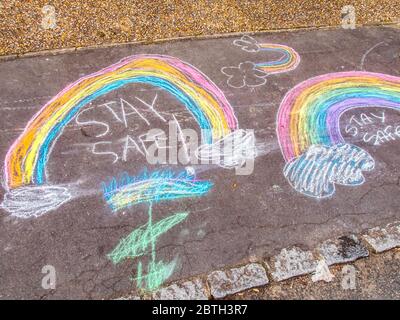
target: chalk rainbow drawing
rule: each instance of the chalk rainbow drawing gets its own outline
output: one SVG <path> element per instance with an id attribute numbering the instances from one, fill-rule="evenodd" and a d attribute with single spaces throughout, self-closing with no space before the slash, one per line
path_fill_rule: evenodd
<path id="1" fill-rule="evenodd" d="M 64 128 L 82 108 L 95 99 L 120 88 L 128 84 L 139 83 L 149 84 L 167 91 L 184 105 L 191 113 L 201 128 L 203 143 L 209 144 L 232 133 L 239 127 L 232 108 L 221 91 L 209 78 L 194 67 L 174 57 L 159 55 L 150 55 L 143 54 L 128 57 L 115 64 L 82 78 L 71 84 L 50 100 L 29 122 L 23 132 L 13 144 L 6 155 L 4 169 L 5 180 L 8 192 L 1 206 L 16 216 L 27 217 L 40 215 L 59 206 L 71 198 L 66 188 L 53 186 L 45 203 L 41 200 L 48 184 L 46 173 L 46 165 L 52 149 Z M 27 198 L 29 202 L 29 211 L 26 210 Z"/>
<path id="2" fill-rule="evenodd" d="M 343 113 L 354 108 L 363 108 L 380 107 L 400 110 L 400 77 L 377 73 L 356 71 L 332 73 L 315 77 L 300 83 L 288 92 L 281 103 L 277 117 L 277 134 L 281 150 L 286 163 L 284 174 L 292 186 L 301 193 L 318 198 L 330 197 L 335 191 L 335 184 L 350 185 L 361 185 L 364 181 L 362 171 L 369 171 L 374 169 L 374 159 L 365 151 L 358 147 L 346 143 L 340 131 L 340 119 Z"/>
<path id="3" fill-rule="evenodd" d="M 10 188 L 15 188 L 29 183 L 40 184 L 45 183 L 45 167 L 48 155 L 53 144 L 65 125 L 76 115 L 79 110 L 93 100 L 107 93 L 130 83 L 145 83 L 160 87 L 173 95 L 186 106 L 198 122 L 201 129 L 210 129 L 204 130 L 206 143 L 212 143 L 212 138 L 221 138 L 237 128 L 237 121 L 229 104 L 223 94 L 206 76 L 196 69 L 180 60 L 172 57 L 152 55 L 137 55 L 125 59 L 109 67 L 85 77 L 70 85 L 58 94 L 37 113 L 28 124 L 24 131 L 8 152 L 6 158 L 6 180 Z"/>
<path id="4" fill-rule="evenodd" d="M 256 67 L 261 70 L 269 74 L 274 74 L 288 72 L 296 69 L 300 62 L 300 57 L 298 53 L 292 48 L 288 46 L 280 44 L 268 43 L 262 43 L 258 44 L 260 51 L 265 52 L 272 52 L 281 54 L 280 58 L 272 61 L 256 63 Z"/>

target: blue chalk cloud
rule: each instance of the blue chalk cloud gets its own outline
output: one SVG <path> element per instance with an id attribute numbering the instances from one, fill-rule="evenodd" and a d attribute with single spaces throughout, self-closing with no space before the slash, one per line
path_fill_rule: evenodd
<path id="1" fill-rule="evenodd" d="M 365 180 L 363 175 L 363 171 L 370 171 L 374 169 L 375 163 L 374 159 L 364 150 L 356 146 L 349 144 L 338 144 L 333 146 L 317 145 L 311 146 L 304 154 L 288 163 L 284 169 L 284 175 L 294 189 L 303 194 L 317 198 L 325 198 L 331 196 L 335 193 L 335 184 L 350 186 L 355 186 L 363 184 Z"/>

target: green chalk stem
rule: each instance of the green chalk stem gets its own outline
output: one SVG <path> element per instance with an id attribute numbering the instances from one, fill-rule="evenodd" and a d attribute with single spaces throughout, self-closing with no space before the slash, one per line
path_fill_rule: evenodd
<path id="1" fill-rule="evenodd" d="M 156 254 L 155 245 L 155 239 L 153 235 L 152 220 L 152 204 L 150 201 L 148 213 L 149 218 L 148 223 L 148 227 L 150 231 L 151 247 L 152 264 L 153 263 L 155 263 Z"/>
<path id="2" fill-rule="evenodd" d="M 120 241 L 114 250 L 108 254 L 108 258 L 115 264 L 116 264 L 127 258 L 135 258 L 144 255 L 150 246 L 151 254 L 151 260 L 147 267 L 147 275 L 143 275 L 142 270 L 142 263 L 140 260 L 137 267 L 137 276 L 132 280 L 136 281 L 138 288 L 143 288 L 143 282 L 147 290 L 152 291 L 156 289 L 167 279 L 172 275 L 176 264 L 176 259 L 166 264 L 162 261 L 156 261 L 156 239 L 177 224 L 184 220 L 188 216 L 189 212 L 176 213 L 159 221 L 153 225 L 152 208 L 152 203 L 149 201 L 148 218 L 148 222 L 144 225 L 136 229 L 128 236 Z"/>

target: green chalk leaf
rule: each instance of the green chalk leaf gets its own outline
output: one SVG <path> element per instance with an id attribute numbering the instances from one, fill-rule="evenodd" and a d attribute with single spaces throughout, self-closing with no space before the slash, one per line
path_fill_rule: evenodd
<path id="1" fill-rule="evenodd" d="M 134 258 L 146 254 L 147 250 L 156 239 L 164 233 L 188 217 L 189 212 L 183 212 L 181 213 L 177 213 L 161 220 L 151 225 L 148 223 L 136 229 L 129 235 L 126 238 L 122 239 L 112 252 L 107 255 L 110 260 L 115 264 L 116 264 L 127 258 Z"/>
<path id="2" fill-rule="evenodd" d="M 136 281 L 139 288 L 142 288 L 142 283 L 145 283 L 145 289 L 149 291 L 153 291 L 157 289 L 173 274 L 177 262 L 176 259 L 168 263 L 164 263 L 162 260 L 155 262 L 150 262 L 148 266 L 148 273 L 143 276 L 141 271 L 137 273 L 137 277 L 131 280 Z"/>

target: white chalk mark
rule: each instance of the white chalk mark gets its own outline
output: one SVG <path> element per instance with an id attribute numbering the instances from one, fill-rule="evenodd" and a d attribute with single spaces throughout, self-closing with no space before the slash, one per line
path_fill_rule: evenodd
<path id="1" fill-rule="evenodd" d="M 92 153 L 96 155 L 110 155 L 114 157 L 113 164 L 117 162 L 119 158 L 117 154 L 113 152 L 109 151 L 97 151 L 96 148 L 97 145 L 112 145 L 112 141 L 99 141 L 101 142 L 97 142 L 92 145 Z"/>
<path id="2" fill-rule="evenodd" d="M 128 116 L 135 113 L 139 115 L 146 123 L 148 125 L 150 125 L 150 123 L 135 107 L 131 104 L 122 98 L 120 98 L 122 115 L 123 115 L 123 121 L 125 125 L 126 128 L 128 128 L 128 126 L 126 116 Z M 127 104 L 130 108 L 134 110 L 134 112 L 128 113 L 125 112 L 124 104 Z"/>
<path id="3" fill-rule="evenodd" d="M 0 105 L 12 104 L 19 103 L 24 103 L 36 100 L 41 100 L 51 98 L 54 96 L 37 96 L 39 97 L 35 97 L 26 99 L 22 99 L 10 101 L 4 101 L 0 102 Z"/>
<path id="4" fill-rule="evenodd" d="M 1 111 L 9 111 L 20 110 L 37 109 L 39 110 L 40 108 L 40 106 L 26 106 L 22 107 L 2 107 L 0 110 Z"/>
<path id="5" fill-rule="evenodd" d="M 136 141 L 133 139 L 128 135 L 127 135 L 125 139 L 124 147 L 123 151 L 123 155 L 122 159 L 125 163 L 127 161 L 127 157 L 128 149 L 132 149 L 133 148 L 137 150 L 141 154 L 144 156 L 145 155 L 143 151 L 140 148 Z"/>
<path id="6" fill-rule="evenodd" d="M 183 133 L 181 127 L 174 114 L 172 114 L 173 117 L 178 129 L 179 135 L 183 145 L 184 153 L 185 151 L 186 161 L 189 162 L 190 160 L 188 150 L 186 143 L 185 138 L 183 135 Z"/>
<path id="7" fill-rule="evenodd" d="M 110 130 L 108 124 L 104 122 L 94 120 L 82 121 L 80 119 L 81 116 L 85 113 L 95 108 L 95 106 L 91 106 L 93 107 L 86 108 L 81 111 L 77 116 L 75 119 L 76 124 L 80 126 L 89 125 L 99 125 L 105 127 L 103 132 L 94 136 L 97 138 L 102 137 L 108 134 Z"/>
<path id="8" fill-rule="evenodd" d="M 158 94 L 156 94 L 151 104 L 151 105 L 141 99 L 137 97 L 134 97 L 141 102 L 151 110 L 164 122 L 168 121 L 154 108 L 156 100 L 157 100 L 158 96 Z"/>
<path id="9" fill-rule="evenodd" d="M 361 62 L 359 68 L 360 70 L 364 70 L 364 65 L 366 58 L 373 50 L 379 46 L 386 43 L 383 41 L 381 42 L 380 42 L 376 44 L 372 47 L 366 51 L 362 57 Z"/>
<path id="10" fill-rule="evenodd" d="M 115 101 L 110 101 L 99 105 L 98 107 L 103 107 L 103 106 L 105 107 L 111 112 L 118 122 L 123 122 L 123 120 L 119 118 L 117 114 L 113 109 L 111 106 L 111 104 L 116 103 Z"/>

